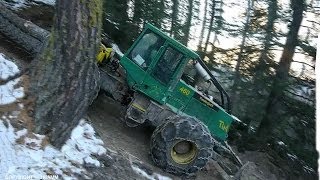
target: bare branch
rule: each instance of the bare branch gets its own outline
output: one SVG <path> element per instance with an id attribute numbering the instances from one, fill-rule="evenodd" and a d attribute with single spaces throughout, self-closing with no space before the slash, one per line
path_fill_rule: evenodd
<path id="1" fill-rule="evenodd" d="M 315 69 L 315 66 L 309 64 L 304 62 L 299 61 L 295 61 L 293 60 L 292 62 L 300 63 L 308 66 L 314 69 Z"/>
<path id="2" fill-rule="evenodd" d="M 312 20 L 306 20 L 309 22 L 314 23 L 320 25 L 320 23 Z M 310 28 L 312 28 L 311 26 Z"/>

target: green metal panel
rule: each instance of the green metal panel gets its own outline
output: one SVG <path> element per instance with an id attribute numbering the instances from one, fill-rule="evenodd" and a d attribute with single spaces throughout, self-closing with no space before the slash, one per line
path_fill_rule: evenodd
<path id="1" fill-rule="evenodd" d="M 231 124 L 233 120 L 229 114 L 228 114 L 221 108 L 216 104 L 210 101 L 204 97 L 197 93 L 194 93 L 193 97 L 192 97 L 184 111 L 187 114 L 195 117 L 203 122 L 207 125 L 210 131 L 214 136 L 220 138 L 218 139 L 225 140 L 227 137 L 227 133 L 229 130 L 230 124 Z"/>
<path id="2" fill-rule="evenodd" d="M 126 71 L 126 76 L 128 84 L 131 87 L 140 85 L 143 81 L 146 75 L 146 71 L 145 71 L 139 66 L 135 63 L 125 56 L 123 56 L 120 61 L 122 66 L 123 66 Z"/>
<path id="3" fill-rule="evenodd" d="M 166 103 L 170 107 L 176 112 L 182 111 L 185 114 L 195 117 L 200 120 L 207 125 L 211 133 L 216 137 L 224 141 L 227 137 L 227 133 L 231 124 L 233 120 L 229 114 L 225 112 L 225 110 L 220 107 L 215 103 L 211 101 L 202 95 L 198 92 L 191 86 L 187 85 L 184 81 L 180 80 L 179 82 L 172 92 L 169 93 Z"/>
<path id="4" fill-rule="evenodd" d="M 168 87 L 166 87 L 160 83 L 151 76 L 144 70 L 139 66 L 131 60 L 129 58 L 123 57 L 121 60 L 121 65 L 125 68 L 126 72 L 127 80 L 129 86 L 135 89 L 140 91 L 159 103 L 162 104 L 164 103 Z"/>
<path id="5" fill-rule="evenodd" d="M 176 86 L 174 88 L 168 95 L 168 99 L 167 99 L 166 103 L 169 104 L 174 107 L 178 110 L 183 111 L 186 106 L 192 97 L 194 93 L 191 86 L 188 85 L 181 80 L 180 80 Z"/>

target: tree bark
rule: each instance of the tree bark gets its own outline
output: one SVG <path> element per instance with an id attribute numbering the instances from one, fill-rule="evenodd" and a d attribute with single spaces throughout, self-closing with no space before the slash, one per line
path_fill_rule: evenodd
<path id="1" fill-rule="evenodd" d="M 17 44 L 23 48 L 29 53 L 34 56 L 40 52 L 47 39 L 49 35 L 49 32 L 43 29 L 36 25 L 31 22 L 21 18 L 20 17 L 9 10 L 2 4 L 0 2 L 0 32 L 4 35 L 9 39 Z"/>
<path id="2" fill-rule="evenodd" d="M 71 1 L 65 0 L 56 0 L 55 18 L 52 32 L 48 41 L 47 46 L 39 57 L 33 61 L 33 67 L 31 77 L 30 96 L 34 98 L 34 112 L 35 132 L 48 135 L 51 142 L 54 146 L 60 148 L 69 137 L 72 129 L 77 125 L 79 121 L 85 114 L 88 107 L 97 93 L 98 88 L 99 74 L 98 68 L 95 62 L 95 58 L 100 42 L 100 37 L 102 14 L 102 2 L 99 0 L 75 0 Z"/>
<path id="3" fill-rule="evenodd" d="M 274 120 L 271 116 L 277 115 L 277 106 L 280 102 L 284 92 L 288 84 L 288 79 L 290 67 L 293 60 L 294 52 L 295 54 L 295 49 L 298 44 L 298 34 L 302 20 L 303 16 L 303 12 L 305 7 L 305 3 L 304 0 L 291 0 L 291 6 L 293 10 L 293 17 L 290 25 L 288 35 L 287 33 L 287 38 L 281 58 L 278 66 L 276 69 L 276 73 L 272 88 L 267 105 L 265 113 L 265 117 L 260 125 L 259 132 L 260 136 L 268 138 L 267 134 L 270 136 L 270 133 L 265 134 L 267 132 L 271 129 L 274 124 Z"/>

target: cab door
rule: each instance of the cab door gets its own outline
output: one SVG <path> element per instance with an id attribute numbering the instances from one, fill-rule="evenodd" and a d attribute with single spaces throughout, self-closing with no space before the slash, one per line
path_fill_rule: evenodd
<path id="1" fill-rule="evenodd" d="M 185 58 L 183 54 L 177 50 L 166 41 L 166 39 L 151 30 L 147 29 L 142 34 L 135 43 L 129 50 L 122 58 L 120 62 L 126 71 L 127 76 L 127 81 L 130 87 L 139 91 L 145 94 L 154 100 L 161 104 L 164 104 L 166 100 L 169 87 L 170 87 L 177 74 L 178 67 Z"/>
<path id="2" fill-rule="evenodd" d="M 120 63 L 125 70 L 126 74 L 127 83 L 132 89 L 136 89 L 144 92 L 144 89 L 149 86 L 143 83 L 145 79 L 148 75 L 148 71 L 150 71 L 152 62 L 157 59 L 157 56 L 162 53 L 165 42 L 165 39 L 159 35 L 149 29 L 145 29 L 139 37 L 125 55 L 121 58 Z"/>
<path id="3" fill-rule="evenodd" d="M 144 79 L 140 87 L 140 90 L 155 100 L 162 104 L 166 102 L 167 94 L 168 96 L 168 91 L 176 77 L 178 68 L 185 58 L 183 54 L 168 44 L 166 44 L 161 48 L 163 49 L 152 62 L 150 67 L 147 72 L 147 74 Z"/>

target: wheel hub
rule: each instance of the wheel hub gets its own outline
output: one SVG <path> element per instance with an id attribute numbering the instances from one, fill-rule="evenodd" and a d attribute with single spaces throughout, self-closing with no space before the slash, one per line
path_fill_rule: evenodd
<path id="1" fill-rule="evenodd" d="M 197 154 L 197 147 L 195 143 L 189 141 L 183 140 L 178 142 L 172 147 L 171 152 L 171 157 L 173 161 L 179 164 L 188 164 L 192 162 L 195 158 Z"/>
<path id="2" fill-rule="evenodd" d="M 191 143 L 190 143 L 187 141 L 180 141 L 182 142 L 178 142 L 174 147 L 174 151 L 179 154 L 184 154 L 190 151 L 192 147 Z"/>

